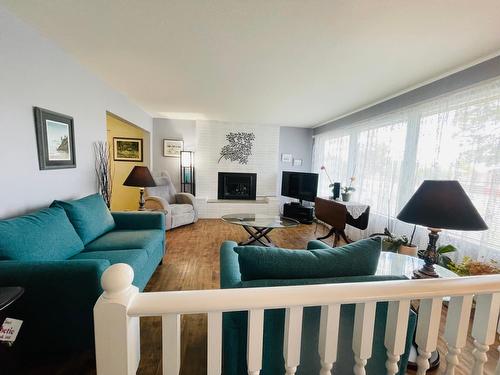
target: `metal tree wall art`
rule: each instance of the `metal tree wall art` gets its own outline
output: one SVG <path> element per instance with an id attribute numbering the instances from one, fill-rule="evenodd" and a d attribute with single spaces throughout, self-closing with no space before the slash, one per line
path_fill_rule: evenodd
<path id="1" fill-rule="evenodd" d="M 220 156 L 218 163 L 224 158 L 224 159 L 232 161 L 237 161 L 241 164 L 247 164 L 249 156 L 252 155 L 253 142 L 255 139 L 254 133 L 242 132 L 231 132 L 226 135 L 226 139 L 229 143 L 221 149 Z"/>

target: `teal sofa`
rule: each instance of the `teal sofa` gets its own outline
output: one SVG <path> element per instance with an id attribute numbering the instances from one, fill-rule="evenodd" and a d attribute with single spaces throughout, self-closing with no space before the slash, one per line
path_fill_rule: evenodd
<path id="1" fill-rule="evenodd" d="M 380 243 L 378 239 L 370 239 L 333 249 L 319 241 L 310 241 L 307 250 L 291 250 L 251 246 L 239 247 L 235 242 L 227 241 L 222 244 L 220 251 L 220 260 L 221 288 L 238 288 L 361 282 L 406 279 L 402 276 L 374 276 L 380 253 Z M 223 374 L 228 375 L 238 375 L 247 373 L 246 361 L 247 313 L 243 312 L 223 313 Z M 271 375 L 284 373 L 283 346 L 285 309 L 265 310 L 262 375 Z M 296 374 L 308 375 L 320 373 L 320 361 L 318 350 L 320 307 L 309 307 L 304 309 L 300 365 Z M 341 316 L 339 332 L 338 359 L 333 368 L 335 374 L 344 375 L 353 373 L 354 359 L 352 348 L 352 337 L 355 305 L 344 305 L 341 309 Z M 387 309 L 387 303 L 378 303 L 377 306 L 372 357 L 368 361 L 366 368 L 367 374 L 371 375 L 385 374 L 386 349 L 384 347 L 384 339 Z M 409 310 L 409 324 L 407 333 L 406 350 L 399 363 L 401 375 L 405 373 L 416 320 L 415 314 Z"/>
<path id="2" fill-rule="evenodd" d="M 117 263 L 128 263 L 134 270 L 133 284 L 142 291 L 163 257 L 165 250 L 165 221 L 163 213 L 129 212 L 110 212 L 100 195 L 95 194 L 78 200 L 64 202 L 56 200 L 50 207 L 22 216 L 0 221 L 0 286 L 21 286 L 25 288 L 25 293 L 9 312 L 9 316 L 24 320 L 23 325 L 14 348 L 20 352 L 45 353 L 89 349 L 93 347 L 93 307 L 102 290 L 100 280 L 103 273 L 110 265 Z"/>

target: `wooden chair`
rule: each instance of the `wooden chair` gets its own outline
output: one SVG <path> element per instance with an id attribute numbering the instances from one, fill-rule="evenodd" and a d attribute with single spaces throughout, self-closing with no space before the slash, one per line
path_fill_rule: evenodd
<path id="1" fill-rule="evenodd" d="M 332 200 L 320 198 L 315 198 L 315 215 L 317 219 L 331 226 L 331 228 L 327 235 L 317 238 L 318 240 L 322 240 L 334 235 L 334 239 L 333 246 L 336 247 L 339 240 L 341 238 L 347 243 L 353 242 L 347 237 L 345 231 L 346 224 L 348 224 L 362 230 L 366 229 L 368 225 L 369 211 L 369 206 L 367 209 L 359 218 L 355 219 L 348 213 L 345 205 Z"/>

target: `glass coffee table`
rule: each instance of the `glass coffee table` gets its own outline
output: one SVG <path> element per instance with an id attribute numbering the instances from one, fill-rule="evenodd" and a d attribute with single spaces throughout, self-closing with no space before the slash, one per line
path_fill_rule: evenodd
<path id="1" fill-rule="evenodd" d="M 230 214 L 222 216 L 222 220 L 223 220 L 229 223 L 242 226 L 249 235 L 248 239 L 239 243 L 238 245 L 243 246 L 254 243 L 258 243 L 266 247 L 275 247 L 275 246 L 267 235 L 274 229 L 298 227 L 299 222 L 293 219 L 280 216 L 257 214 L 237 213 L 239 214 Z"/>

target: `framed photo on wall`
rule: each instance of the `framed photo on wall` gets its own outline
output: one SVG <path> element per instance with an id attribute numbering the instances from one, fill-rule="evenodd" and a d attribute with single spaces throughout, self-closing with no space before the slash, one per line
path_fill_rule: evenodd
<path id="1" fill-rule="evenodd" d="M 135 138 L 113 137 L 113 160 L 118 161 L 143 162 L 143 139 L 139 138 Z"/>
<path id="2" fill-rule="evenodd" d="M 36 134 L 38 154 L 39 166 L 40 170 L 55 169 L 72 168 L 76 167 L 74 128 L 73 118 L 69 116 L 38 107 L 34 107 L 35 128 Z"/>
<path id="3" fill-rule="evenodd" d="M 166 157 L 175 157 L 180 158 L 180 154 L 183 149 L 183 140 L 164 139 L 163 142 L 163 156 Z"/>

